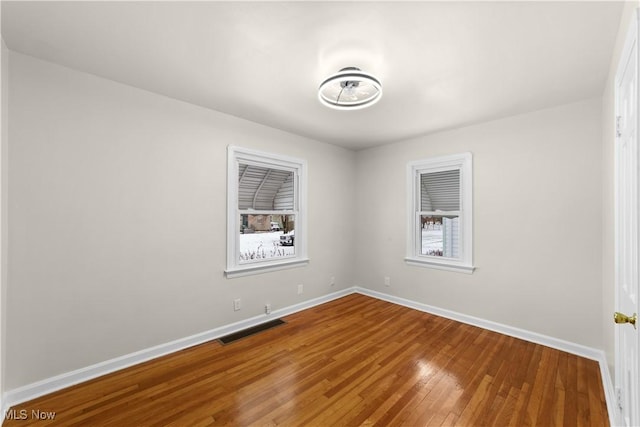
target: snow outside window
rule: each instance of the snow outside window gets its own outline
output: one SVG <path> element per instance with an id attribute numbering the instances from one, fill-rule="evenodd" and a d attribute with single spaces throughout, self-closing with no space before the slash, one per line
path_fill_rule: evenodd
<path id="1" fill-rule="evenodd" d="M 227 262 L 226 277 L 234 277 L 307 264 L 305 215 L 306 161 L 298 159 L 231 146 L 228 149 L 228 199 Z"/>
<path id="2" fill-rule="evenodd" d="M 427 159 L 409 163 L 407 175 L 409 193 L 407 255 L 405 259 L 407 264 L 472 273 L 474 268 L 472 264 L 472 159 L 471 152 L 457 155 Z"/>

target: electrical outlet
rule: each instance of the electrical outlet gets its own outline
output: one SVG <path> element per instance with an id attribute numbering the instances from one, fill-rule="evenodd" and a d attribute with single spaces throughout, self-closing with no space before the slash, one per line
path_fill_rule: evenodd
<path id="1" fill-rule="evenodd" d="M 384 278 L 384 285 L 388 287 L 391 286 L 390 283 L 390 277 L 386 276 Z"/>
<path id="2" fill-rule="evenodd" d="M 234 305 L 234 311 L 239 311 L 241 308 L 241 299 L 236 299 L 233 301 Z"/>
<path id="3" fill-rule="evenodd" d="M 298 284 L 297 293 L 299 294 L 303 294 L 303 284 Z"/>
<path id="4" fill-rule="evenodd" d="M 271 312 L 271 304 L 267 304 L 269 303 L 265 304 L 265 314 L 270 314 Z"/>
<path id="5" fill-rule="evenodd" d="M 335 276 L 332 276 L 330 279 L 330 286 L 334 286 L 336 281 Z"/>

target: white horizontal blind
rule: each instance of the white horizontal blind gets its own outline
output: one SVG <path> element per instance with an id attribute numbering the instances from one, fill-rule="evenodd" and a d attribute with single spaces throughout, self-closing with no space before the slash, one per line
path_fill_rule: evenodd
<path id="1" fill-rule="evenodd" d="M 454 169 L 438 172 L 420 173 L 421 199 L 421 211 L 460 211 L 460 169 Z"/>

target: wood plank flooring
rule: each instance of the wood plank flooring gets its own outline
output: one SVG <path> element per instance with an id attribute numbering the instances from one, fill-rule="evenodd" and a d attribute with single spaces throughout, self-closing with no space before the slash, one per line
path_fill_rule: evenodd
<path id="1" fill-rule="evenodd" d="M 6 420 L 3 426 L 53 425 L 76 426 L 197 426 L 222 425 L 299 426 L 527 426 L 582 425 L 608 426 L 608 419 L 598 364 L 594 361 L 361 295 L 355 294 L 285 317 L 286 324 L 225 346 L 213 341 L 66 389 L 13 408 L 15 416 L 26 414 L 26 420 Z M 55 420 L 36 420 L 34 410 L 55 413 Z"/>

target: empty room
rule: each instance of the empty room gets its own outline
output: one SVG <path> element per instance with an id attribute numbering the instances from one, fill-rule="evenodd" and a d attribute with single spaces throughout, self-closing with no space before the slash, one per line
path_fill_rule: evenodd
<path id="1" fill-rule="evenodd" d="M 637 326 L 640 247 L 638 117 L 639 1 L 250 2 L 246 1 L 1 1 L 0 291 L 0 408 L 3 426 L 216 426 L 465 426 L 640 425 L 640 349 Z"/>

